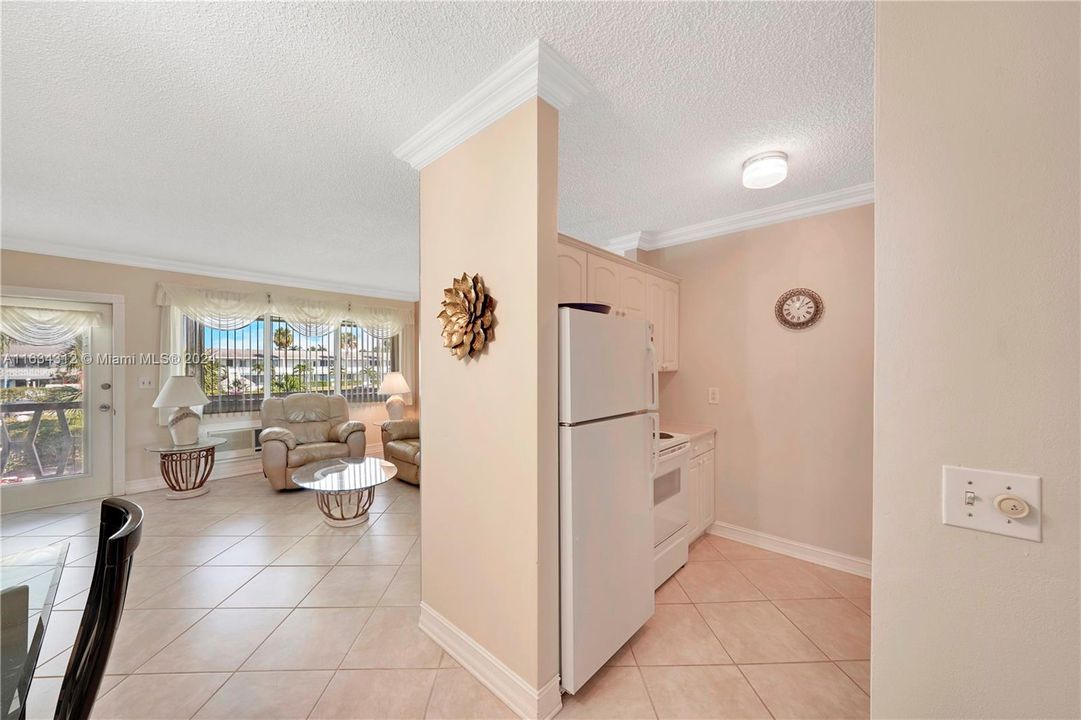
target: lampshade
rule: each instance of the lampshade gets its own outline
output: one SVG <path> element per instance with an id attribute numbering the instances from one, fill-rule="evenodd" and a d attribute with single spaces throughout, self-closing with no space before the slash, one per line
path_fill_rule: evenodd
<path id="1" fill-rule="evenodd" d="M 391 372 L 386 374 L 379 388 L 378 393 L 386 395 L 390 395 L 410 393 L 411 391 L 403 375 L 399 372 Z"/>
<path id="2" fill-rule="evenodd" d="M 204 405 L 210 402 L 199 386 L 195 378 L 188 376 L 171 376 L 167 380 L 153 404 L 154 408 L 185 407 Z"/>

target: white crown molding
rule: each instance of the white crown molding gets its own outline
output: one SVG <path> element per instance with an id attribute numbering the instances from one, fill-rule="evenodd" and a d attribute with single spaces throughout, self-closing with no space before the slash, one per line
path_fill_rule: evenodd
<path id="1" fill-rule="evenodd" d="M 867 204 L 874 201 L 874 183 L 859 185 L 721 218 L 662 232 L 651 232 L 645 231 L 616 237 L 606 243 L 606 249 L 620 252 L 635 248 L 649 251 L 702 240 L 756 228 Z"/>
<path id="2" fill-rule="evenodd" d="M 604 248 L 613 252 L 622 253 L 629 250 L 642 248 L 644 244 L 649 243 L 649 238 L 648 233 L 640 231 L 610 239 L 606 244 Z"/>
<path id="3" fill-rule="evenodd" d="M 537 39 L 394 150 L 394 155 L 419 170 L 523 103 L 535 97 L 540 97 L 560 111 L 566 109 L 575 99 L 588 93 L 591 87 L 582 75 L 544 42 Z"/>
<path id="4" fill-rule="evenodd" d="M 292 275 L 251 271 L 206 264 L 185 262 L 50 242 L 46 243 L 5 236 L 0 241 L 0 248 L 8 250 L 165 271 L 296 288 L 415 302 L 419 299 L 419 293 L 369 286 L 319 280 Z"/>
<path id="5" fill-rule="evenodd" d="M 451 655 L 462 667 L 472 674 L 523 720 L 543 720 L 554 717 L 562 707 L 559 675 L 554 676 L 540 689 L 535 688 L 470 636 L 424 602 L 420 602 L 419 628 Z"/>

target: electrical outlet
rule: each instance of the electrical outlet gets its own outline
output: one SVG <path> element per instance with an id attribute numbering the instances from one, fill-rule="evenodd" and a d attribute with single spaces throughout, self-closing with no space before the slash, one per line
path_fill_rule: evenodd
<path id="1" fill-rule="evenodd" d="M 153 379 L 151 377 L 141 376 L 138 380 L 138 387 L 141 389 L 150 389 L 154 387 Z"/>
<path id="2" fill-rule="evenodd" d="M 719 388 L 713 387 L 708 389 L 708 404 L 716 405 L 720 403 L 720 397 Z"/>

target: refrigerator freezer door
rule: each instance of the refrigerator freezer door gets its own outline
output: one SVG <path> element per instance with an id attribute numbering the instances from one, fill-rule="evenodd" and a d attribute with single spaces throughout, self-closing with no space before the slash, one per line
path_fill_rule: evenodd
<path id="1" fill-rule="evenodd" d="M 654 371 L 649 326 L 644 320 L 594 313 L 566 308 L 560 308 L 560 348 L 559 423 L 572 424 L 646 410 L 655 405 L 653 377 Z"/>
<path id="2" fill-rule="evenodd" d="M 654 561 L 651 480 L 649 476 L 652 425 L 648 416 L 643 414 L 572 427 L 559 428 L 560 472 L 561 677 L 564 690 L 575 693 L 654 613 Z"/>

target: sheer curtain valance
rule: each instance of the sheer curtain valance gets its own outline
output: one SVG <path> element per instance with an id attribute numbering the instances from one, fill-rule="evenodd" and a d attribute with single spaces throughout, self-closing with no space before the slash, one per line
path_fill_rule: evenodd
<path id="1" fill-rule="evenodd" d="M 315 299 L 292 296 L 274 299 L 273 306 L 274 313 L 279 316 L 297 333 L 306 337 L 322 337 L 335 331 L 347 317 L 348 305 L 344 303 L 338 303 Z"/>
<path id="2" fill-rule="evenodd" d="M 249 292 L 242 292 L 165 283 L 158 285 L 157 302 L 158 306 L 172 306 L 185 315 L 215 329 L 229 331 L 245 327 L 264 315 L 270 306 L 270 297 L 267 293 Z"/>
<path id="3" fill-rule="evenodd" d="M 158 288 L 157 305 L 172 306 L 184 314 L 210 327 L 222 330 L 234 330 L 245 326 L 261 317 L 269 310 L 284 320 L 298 333 L 307 337 L 317 337 L 326 335 L 337 329 L 343 321 L 353 322 L 375 338 L 386 339 L 396 336 L 414 323 L 413 309 L 387 305 L 346 303 L 298 294 L 276 295 L 264 293 L 247 293 L 191 286 L 161 283 Z"/>
<path id="4" fill-rule="evenodd" d="M 51 309 L 13 305 L 3 305 L 0 309 L 0 331 L 17 342 L 32 345 L 63 345 L 82 335 L 89 329 L 100 325 L 102 321 L 101 313 L 91 311 Z"/>
<path id="5" fill-rule="evenodd" d="M 355 306 L 350 308 L 346 319 L 353 322 L 375 338 L 386 339 L 400 334 L 406 327 L 414 324 L 414 315 L 412 309 L 388 306 Z"/>

